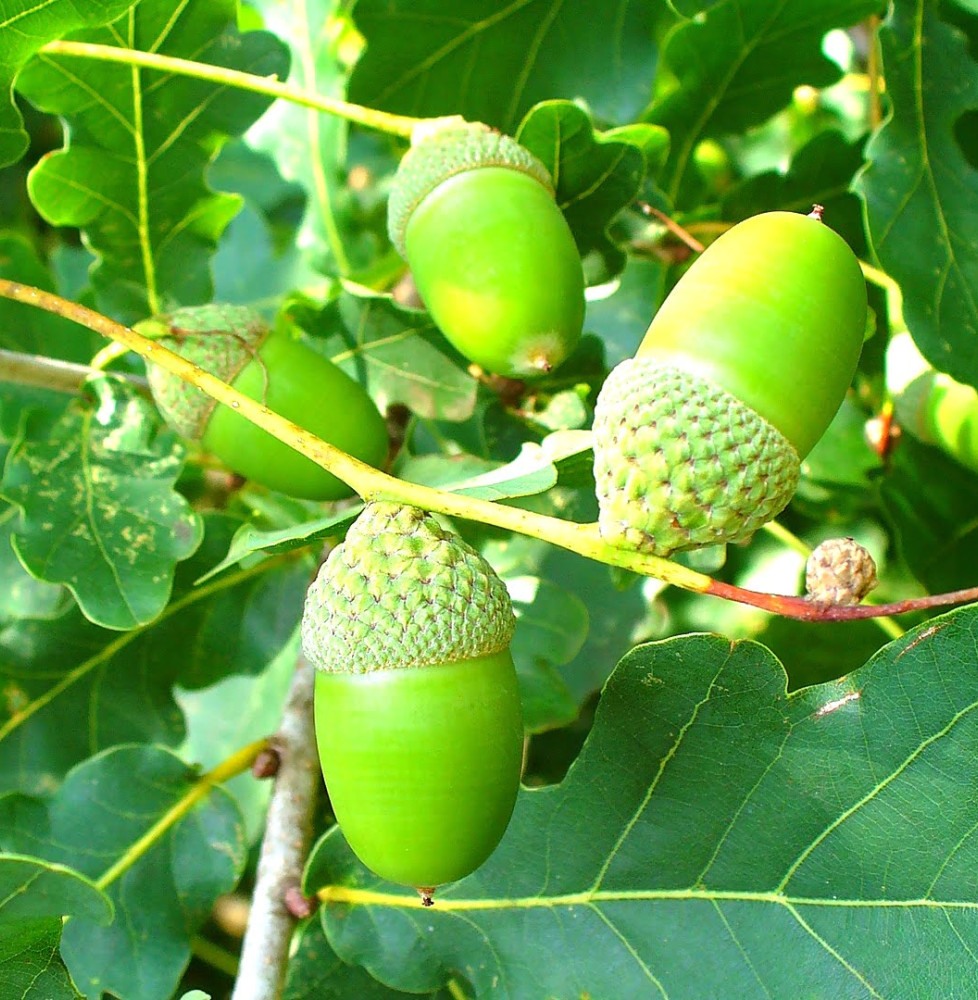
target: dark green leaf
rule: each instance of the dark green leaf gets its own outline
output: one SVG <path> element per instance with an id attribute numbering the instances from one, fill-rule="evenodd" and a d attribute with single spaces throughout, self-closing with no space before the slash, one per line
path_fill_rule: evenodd
<path id="1" fill-rule="evenodd" d="M 665 154 L 669 142 L 666 130 L 649 125 L 609 131 L 603 134 L 595 131 L 590 117 L 578 106 L 568 101 L 548 101 L 534 107 L 522 121 L 516 134 L 517 140 L 544 163 L 555 182 L 557 200 L 573 232 L 591 285 L 607 281 L 625 267 L 625 252 L 611 241 L 606 231 L 614 217 L 637 198 L 646 174 L 647 160 L 653 167 Z"/>
<path id="2" fill-rule="evenodd" d="M 325 937 L 318 920 L 312 919 L 298 931 L 298 941 L 290 961 L 282 1000 L 353 1000 L 397 1000 L 405 995 L 383 985 L 359 967 L 346 964 L 336 956 Z M 450 1000 L 449 992 L 440 990 L 431 996 L 431 1000 Z"/>
<path id="3" fill-rule="evenodd" d="M 821 623 L 802 622 L 773 616 L 765 628 L 758 632 L 757 638 L 781 658 L 788 676 L 790 690 L 839 678 L 857 668 L 879 648 L 883 635 L 875 621 L 867 620 L 834 624 L 828 627 Z"/>
<path id="4" fill-rule="evenodd" d="M 870 488 L 872 479 L 882 468 L 882 463 L 876 452 L 867 443 L 865 433 L 866 416 L 851 399 L 846 399 L 825 433 L 802 463 L 803 488 L 813 483 L 823 486 L 840 486 L 866 491 Z"/>
<path id="5" fill-rule="evenodd" d="M 299 650 L 297 635 L 295 641 L 287 643 L 273 661 L 259 674 L 229 676 L 205 688 L 191 691 L 178 688 L 174 695 L 186 721 L 187 738 L 178 750 L 181 757 L 205 769 L 215 767 L 241 747 L 263 735 L 277 732 L 281 723 L 288 688 L 295 670 Z M 261 840 L 273 782 L 259 781 L 248 771 L 228 781 L 225 787 L 234 797 L 242 814 L 249 845 Z"/>
<path id="6" fill-rule="evenodd" d="M 138 0 L 86 0 L 85 4 L 71 0 L 49 0 L 41 4 L 33 0 L 7 0 L 0 11 L 0 167 L 17 161 L 27 149 L 28 137 L 23 128 L 23 119 L 12 98 L 12 85 L 20 69 L 44 43 L 63 37 L 77 28 L 107 24 L 117 18 Z"/>
<path id="7" fill-rule="evenodd" d="M 857 185 L 865 199 L 870 241 L 883 267 L 902 286 L 904 318 L 924 356 L 938 369 L 972 385 L 978 385 L 978 305 L 974 294 L 978 281 L 978 176 L 974 157 L 969 161 L 961 145 L 974 129 L 973 113 L 978 103 L 978 67 L 962 33 L 939 20 L 933 0 L 897 0 L 881 33 L 887 90 L 893 113 L 866 149 L 870 164 Z"/>
<path id="8" fill-rule="evenodd" d="M 344 960 L 358 961 L 399 989 L 430 990 L 464 968 L 476 994 L 528 999 L 545 996 L 803 997 L 821 1000 L 890 996 L 910 1000 L 969 995 L 974 981 L 975 850 L 978 674 L 973 670 L 978 613 L 964 608 L 903 637 L 845 680 L 786 694 L 784 670 L 763 646 L 694 635 L 636 648 L 621 662 L 604 690 L 591 736 L 561 785 L 522 793 L 510 828 L 497 852 L 478 873 L 438 892 L 434 907 L 422 914 L 411 890 L 323 908 L 328 940 Z M 353 861 L 337 830 L 320 842 L 307 871 L 307 889 L 338 883 L 388 890 Z M 527 963 L 527 940 L 550 961 Z M 920 975 L 920 955 L 928 954 L 927 975 Z"/>
<path id="9" fill-rule="evenodd" d="M 974 586 L 978 561 L 978 524 L 973 499 L 978 489 L 978 478 L 936 448 L 921 444 L 905 433 L 894 454 L 890 471 L 880 486 L 884 509 L 893 525 L 901 554 L 914 574 L 929 591 L 934 593 Z"/>
<path id="10" fill-rule="evenodd" d="M 523 576 L 505 578 L 517 617 L 517 628 L 512 641 L 511 652 L 519 674 L 525 729 L 532 733 L 566 724 L 578 716 L 578 702 L 571 694 L 558 669 L 574 658 L 580 650 L 588 634 L 588 616 L 585 604 L 575 595 L 551 582 L 537 577 Z"/>
<path id="11" fill-rule="evenodd" d="M 788 103 L 795 88 L 803 84 L 820 87 L 836 82 L 841 70 L 822 53 L 821 39 L 830 29 L 849 26 L 879 10 L 879 0 L 825 0 L 814 5 L 808 0 L 726 0 L 674 29 L 664 44 L 663 59 L 676 81 L 656 97 L 647 119 L 668 128 L 672 144 L 668 167 L 660 182 L 670 199 L 676 203 L 696 145 L 703 139 L 721 137 L 759 124 Z"/>
<path id="12" fill-rule="evenodd" d="M 849 143 L 840 132 L 826 131 L 819 134 L 798 151 L 785 172 L 768 172 L 751 177 L 724 196 L 722 203 L 723 217 L 735 222 L 761 212 L 777 210 L 810 213 L 814 204 L 821 204 L 825 209 L 823 221 L 844 237 L 857 254 L 865 254 L 861 202 L 850 190 L 853 178 L 863 165 L 863 141 Z"/>
<path id="13" fill-rule="evenodd" d="M 6 930 L 17 922 L 69 916 L 79 917 L 101 924 L 108 924 L 113 917 L 113 906 L 108 897 L 85 876 L 63 864 L 51 863 L 32 856 L 4 853 L 0 858 L 0 925 Z"/>
<path id="14" fill-rule="evenodd" d="M 102 310 L 123 321 L 132 321 L 174 305 L 208 302 L 211 296 L 210 260 L 220 234 L 240 206 L 240 198 L 214 193 L 205 182 L 205 171 L 225 137 L 244 132 L 270 103 L 267 98 L 207 82 L 95 60 L 41 54 L 18 76 L 18 89 L 39 108 L 65 116 L 70 140 L 64 149 L 45 158 L 30 174 L 30 195 L 40 213 L 53 225 L 80 227 L 99 259 L 91 275 Z M 75 40 L 147 50 L 269 76 L 285 77 L 289 63 L 282 43 L 261 31 L 239 34 L 235 27 L 236 4 L 231 0 L 195 0 L 176 11 L 168 0 L 143 0 L 135 10 L 109 27 L 80 33 Z"/>
<path id="15" fill-rule="evenodd" d="M 247 204 L 225 229 L 213 259 L 214 287 L 214 301 L 247 305 L 276 301 L 282 289 L 301 286 L 310 280 L 312 274 L 303 263 L 298 249 L 292 241 L 283 249 L 278 246 L 267 221 Z"/>
<path id="16" fill-rule="evenodd" d="M 266 561 L 260 566 L 228 573 L 198 589 L 193 582 L 225 554 L 238 521 L 211 516 L 203 544 L 194 557 L 178 567 L 172 604 L 155 623 L 120 635 L 95 627 L 75 610 L 52 622 L 19 621 L 0 631 L 0 791 L 15 789 L 31 793 L 57 786 L 68 769 L 97 751 L 125 742 L 158 742 L 176 746 L 184 737 L 184 722 L 172 696 L 175 683 L 187 688 L 206 687 L 231 674 L 259 674 L 279 652 L 297 626 L 310 567 L 300 560 L 285 562 Z"/>
<path id="17" fill-rule="evenodd" d="M 0 981 L 3 985 L 3 1000 L 82 1000 L 82 996 L 76 989 L 60 956 L 60 943 L 62 935 L 62 921 L 59 916 L 19 922 L 5 929 L 0 938 Z"/>
<path id="18" fill-rule="evenodd" d="M 57 617 L 71 605 L 71 598 L 63 587 L 37 580 L 26 571 L 17 557 L 12 544 L 12 535 L 16 518 L 16 509 L 12 506 L 2 505 L 6 508 L 0 512 L 0 578 L 5 582 L 0 594 L 0 626 L 18 618 L 48 619 Z"/>
<path id="19" fill-rule="evenodd" d="M 0 857 L 0 982 L 4 987 L 2 995 L 5 1000 L 78 1000 L 79 996 L 60 957 L 63 918 L 68 916 L 82 918 L 101 925 L 109 924 L 113 916 L 113 902 L 87 878 L 78 872 L 64 866 L 21 855 L 3 853 Z"/>
<path id="20" fill-rule="evenodd" d="M 201 541 L 201 521 L 173 486 L 181 468 L 184 450 L 175 434 L 162 426 L 158 415 L 146 400 L 117 378 L 99 375 L 88 382 L 96 399 L 76 401 L 59 420 L 39 411 L 28 416 L 23 437 L 7 459 L 3 480 L 4 496 L 22 509 L 13 540 L 18 556 L 35 578 L 68 586 L 90 620 L 110 628 L 125 629 L 149 622 L 161 612 L 169 597 L 176 562 L 189 557 Z"/>
<path id="21" fill-rule="evenodd" d="M 459 114 L 511 133 L 527 110 L 539 101 L 554 98 L 581 99 L 592 107 L 597 117 L 614 122 L 632 121 L 647 102 L 655 66 L 655 50 L 651 42 L 655 14 L 648 3 L 624 0 L 606 14 L 598 14 L 591 0 L 568 0 L 556 6 L 543 0 L 523 0 L 489 8 L 478 0 L 359 0 L 354 11 L 357 26 L 366 38 L 367 50 L 355 69 L 350 86 L 351 101 L 418 117 Z"/>
<path id="22" fill-rule="evenodd" d="M 127 866 L 108 884 L 107 893 L 115 906 L 116 918 L 107 927 L 79 914 L 66 924 L 60 950 L 75 981 L 92 997 L 108 990 L 123 1000 L 169 1000 L 190 957 L 191 939 L 208 915 L 218 895 L 235 887 L 246 855 L 241 820 L 232 798 L 217 785 L 141 851 L 135 848 L 141 839 L 191 792 L 199 774 L 163 748 L 127 746 L 98 755 L 73 770 L 58 793 L 47 802 L 14 794 L 0 800 L 0 828 L 5 847 L 73 866 L 91 878 L 99 878 L 125 859 Z"/>
<path id="23" fill-rule="evenodd" d="M 74 323 L 48 312 L 5 298 L 0 298 L 0 347 L 24 353 L 41 355 L 78 363 L 87 363 L 93 354 L 106 343 L 102 337 Z M 49 268 L 42 262 L 33 246 L 22 236 L 0 233 L 0 277 L 36 287 L 46 291 L 56 291 Z"/>

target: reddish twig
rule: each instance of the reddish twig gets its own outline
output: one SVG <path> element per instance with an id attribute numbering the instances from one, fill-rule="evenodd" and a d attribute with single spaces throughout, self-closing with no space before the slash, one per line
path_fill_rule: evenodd
<path id="1" fill-rule="evenodd" d="M 648 203 L 642 202 L 640 207 L 643 214 L 654 217 L 687 246 L 695 252 L 702 253 L 705 249 L 704 245 L 666 214 Z"/>
<path id="2" fill-rule="evenodd" d="M 978 586 L 940 594 L 877 605 L 837 606 L 826 606 L 813 603 L 806 597 L 779 595 L 753 591 L 720 581 L 713 580 L 703 593 L 759 608 L 785 617 L 814 622 L 832 622 L 857 620 L 903 614 L 913 611 L 970 602 L 978 600 Z"/>

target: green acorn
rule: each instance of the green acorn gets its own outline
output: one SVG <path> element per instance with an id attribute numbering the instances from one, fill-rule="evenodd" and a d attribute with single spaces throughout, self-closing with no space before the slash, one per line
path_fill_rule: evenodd
<path id="1" fill-rule="evenodd" d="M 521 772 L 523 732 L 519 686 L 509 647 L 516 623 L 506 586 L 478 553 L 422 510 L 390 502 L 375 502 L 368 505 L 324 564 L 307 594 L 301 629 L 304 654 L 316 666 L 315 707 L 317 741 L 324 778 L 337 821 L 353 851 L 367 867 L 388 880 L 417 887 L 427 905 L 435 886 L 462 878 L 483 863 L 502 838 L 515 804 Z"/>
<path id="2" fill-rule="evenodd" d="M 581 339 L 584 314 L 584 273 L 574 237 L 555 199 L 553 182 L 544 164 L 514 140 L 483 125 L 454 118 L 436 121 L 433 127 L 418 131 L 396 174 L 388 208 L 388 232 L 395 247 L 407 261 L 424 304 L 447 339 L 470 360 L 498 375 L 521 379 L 544 375 L 562 363 Z"/>
<path id="3" fill-rule="evenodd" d="M 597 399 L 593 429 L 600 533 L 610 543 L 662 556 L 707 545 L 744 541 L 788 504 L 797 486 L 801 460 L 823 434 L 841 404 L 855 370 L 865 332 L 866 289 L 857 259 L 842 238 L 822 223 L 819 208 L 810 217 L 777 211 L 742 221 L 708 248 L 677 284 L 655 315 L 635 358 L 623 362 L 609 375 Z"/>
<path id="4" fill-rule="evenodd" d="M 365 390 L 332 362 L 283 329 L 271 329 L 257 311 L 245 306 L 215 304 L 184 308 L 138 323 L 134 328 L 324 440 L 371 465 L 379 466 L 387 456 L 388 438 L 385 423 Z M 238 474 L 291 496 L 315 500 L 335 500 L 351 495 L 349 487 L 326 470 L 207 394 L 157 365 L 148 365 L 149 382 L 157 405 L 169 425 L 186 438 L 196 440 Z"/>

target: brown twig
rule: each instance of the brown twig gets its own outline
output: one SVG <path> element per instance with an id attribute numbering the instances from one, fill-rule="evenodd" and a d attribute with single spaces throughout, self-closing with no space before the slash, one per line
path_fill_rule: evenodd
<path id="1" fill-rule="evenodd" d="M 687 246 L 695 252 L 702 253 L 705 248 L 703 244 L 695 238 L 692 234 L 677 223 L 670 217 L 650 204 L 643 202 L 639 205 L 643 214 L 654 217 Z"/>

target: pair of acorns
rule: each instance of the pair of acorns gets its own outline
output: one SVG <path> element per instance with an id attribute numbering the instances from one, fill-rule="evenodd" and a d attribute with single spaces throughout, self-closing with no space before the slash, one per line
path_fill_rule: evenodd
<path id="1" fill-rule="evenodd" d="M 509 647 L 515 621 L 505 586 L 481 556 L 421 511 L 387 502 L 370 504 L 327 560 L 307 597 L 302 628 L 304 652 L 317 665 L 316 724 L 322 766 L 338 822 L 361 861 L 385 878 L 417 887 L 428 903 L 434 887 L 469 874 L 490 855 L 508 825 L 519 785 L 523 735 L 518 685 Z M 593 431 L 600 532 L 612 544 L 664 556 L 705 545 L 743 541 L 786 506 L 797 485 L 801 460 L 828 427 L 853 377 L 865 330 L 866 292 L 858 261 L 816 211 L 811 217 L 777 211 L 746 220 L 716 241 L 691 267 L 658 311 L 636 355 L 613 370 L 598 396 Z M 584 280 L 579 256 L 545 167 L 513 140 L 480 126 L 451 124 L 419 141 L 401 163 L 389 214 L 392 240 L 407 259 L 425 304 L 450 341 L 475 363 L 507 376 L 526 377 L 556 368 L 577 345 L 584 320 Z M 167 343 L 281 414 L 373 465 L 387 454 L 383 422 L 366 393 L 332 364 L 282 330 L 270 332 L 247 309 L 211 306 L 150 320 Z M 191 419 L 170 420 L 246 476 L 295 495 L 332 500 L 346 492 L 340 481 L 238 416 L 198 395 Z M 186 385 L 154 368 L 150 378 L 162 410 L 182 409 Z M 231 328 L 227 345 L 216 342 L 212 331 Z"/>

